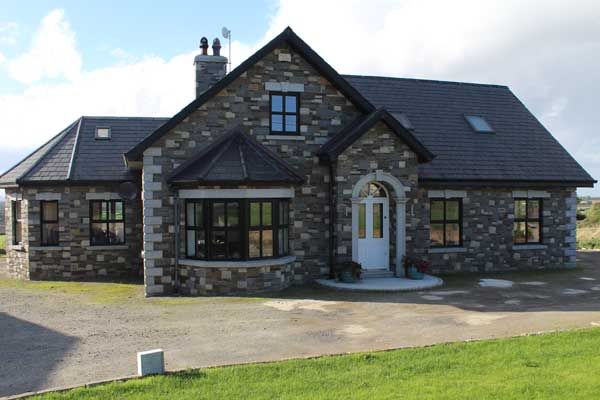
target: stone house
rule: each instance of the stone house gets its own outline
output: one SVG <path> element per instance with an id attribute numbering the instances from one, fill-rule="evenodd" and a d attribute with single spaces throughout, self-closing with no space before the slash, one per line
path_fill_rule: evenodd
<path id="1" fill-rule="evenodd" d="M 171 118 L 82 117 L 0 177 L 0 186 L 6 189 L 7 267 L 11 275 L 26 279 L 118 279 L 143 275 L 147 296 L 177 293 L 192 295 L 246 293 L 279 289 L 332 275 L 336 265 L 353 259 L 366 270 L 403 276 L 402 260 L 405 254 L 430 261 L 434 273 L 479 272 L 570 266 L 575 263 L 576 187 L 593 187 L 594 179 L 576 162 L 506 86 L 380 77 L 340 75 L 302 40 L 289 27 L 235 69 L 226 74 L 227 59 L 221 56 L 218 40 L 213 41 L 213 54 L 209 56 L 207 39 L 201 41 L 202 53 L 196 57 L 196 99 Z"/>

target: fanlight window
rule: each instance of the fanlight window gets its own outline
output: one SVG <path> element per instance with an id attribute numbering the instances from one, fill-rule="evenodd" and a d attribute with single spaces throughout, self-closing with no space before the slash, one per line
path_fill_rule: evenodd
<path id="1" fill-rule="evenodd" d="M 371 182 L 364 185 L 359 194 L 360 197 L 387 197 L 386 192 L 382 185 L 379 184 L 374 182 Z"/>

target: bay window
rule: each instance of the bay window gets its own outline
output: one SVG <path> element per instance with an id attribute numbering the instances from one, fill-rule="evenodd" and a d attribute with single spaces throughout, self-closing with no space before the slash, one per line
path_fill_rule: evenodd
<path id="1" fill-rule="evenodd" d="M 262 200 L 231 199 L 223 200 L 199 200 L 186 200 L 185 230 L 186 234 L 186 257 L 193 259 L 216 260 L 242 260 L 277 257 L 287 255 L 289 251 L 289 204 L 287 200 L 274 199 Z"/>

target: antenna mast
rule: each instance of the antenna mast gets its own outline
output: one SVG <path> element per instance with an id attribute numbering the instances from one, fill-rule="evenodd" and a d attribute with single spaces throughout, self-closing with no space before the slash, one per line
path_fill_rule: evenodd
<path id="1" fill-rule="evenodd" d="M 231 72 L 232 67 L 231 56 L 231 29 L 230 31 L 227 27 L 223 27 L 222 30 L 222 34 L 225 39 L 228 39 L 228 47 L 229 57 L 228 61 L 229 67 L 229 71 L 227 72 Z"/>

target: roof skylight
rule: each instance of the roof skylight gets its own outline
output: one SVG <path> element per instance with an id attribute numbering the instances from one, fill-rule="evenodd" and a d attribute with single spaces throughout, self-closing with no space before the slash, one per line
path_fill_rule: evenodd
<path id="1" fill-rule="evenodd" d="M 489 133 L 493 133 L 494 131 L 490 125 L 484 117 L 480 116 L 466 115 L 465 117 L 471 126 L 476 132 Z"/>
<path id="2" fill-rule="evenodd" d="M 106 140 L 110 139 L 111 135 L 111 129 L 108 127 L 97 127 L 96 129 L 95 138 L 97 139 L 101 139 Z"/>

